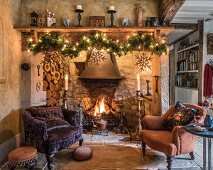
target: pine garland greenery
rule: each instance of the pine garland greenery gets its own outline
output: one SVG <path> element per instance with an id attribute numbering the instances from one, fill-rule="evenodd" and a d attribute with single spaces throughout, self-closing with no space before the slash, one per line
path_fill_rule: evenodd
<path id="1" fill-rule="evenodd" d="M 39 39 L 38 43 L 33 42 L 32 38 L 28 39 L 28 43 L 30 50 L 36 53 L 43 51 L 49 51 L 54 50 L 59 52 L 66 56 L 75 57 L 77 57 L 81 51 L 85 50 L 88 51 L 92 50 L 94 48 L 101 49 L 105 49 L 109 54 L 114 55 L 121 56 L 128 53 L 128 52 L 137 51 L 149 51 L 155 54 L 160 55 L 167 52 L 167 46 L 165 41 L 158 42 L 152 35 L 148 34 L 136 33 L 132 36 L 128 38 L 128 40 L 123 42 L 115 41 L 107 37 L 106 34 L 100 33 L 94 33 L 86 35 L 85 35 L 81 38 L 79 42 L 72 44 L 69 43 L 64 40 L 63 36 L 58 33 L 52 32 L 53 33 L 48 33 L 41 37 Z"/>

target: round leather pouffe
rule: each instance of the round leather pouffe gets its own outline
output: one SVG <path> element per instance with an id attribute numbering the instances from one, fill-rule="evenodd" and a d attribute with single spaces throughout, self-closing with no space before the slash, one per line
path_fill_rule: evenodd
<path id="1" fill-rule="evenodd" d="M 76 148 L 75 149 L 73 153 L 74 158 L 79 161 L 87 160 L 91 158 L 92 158 L 93 154 L 92 148 L 91 148 L 87 146 L 80 146 Z"/>

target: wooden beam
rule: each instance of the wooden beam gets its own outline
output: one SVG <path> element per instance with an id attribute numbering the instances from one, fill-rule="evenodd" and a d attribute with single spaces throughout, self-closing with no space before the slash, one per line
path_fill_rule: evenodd
<path id="1" fill-rule="evenodd" d="M 161 0 L 160 6 L 159 9 L 160 13 L 159 11 L 159 21 L 161 25 L 163 22 L 170 23 L 174 17 L 177 12 L 183 4 L 186 1 L 184 0 Z"/>
<path id="2" fill-rule="evenodd" d="M 202 85 L 203 70 L 202 72 L 203 68 L 203 52 L 204 36 L 203 38 L 204 30 L 204 20 L 200 20 L 198 21 L 199 35 L 199 55 L 198 70 L 198 102 L 202 102 L 202 98 L 203 94 L 202 88 L 203 84 Z"/>
<path id="3" fill-rule="evenodd" d="M 198 30 L 198 24 L 194 24 L 184 23 L 172 23 L 171 26 L 175 28 L 173 29 L 181 29 L 194 30 Z"/>

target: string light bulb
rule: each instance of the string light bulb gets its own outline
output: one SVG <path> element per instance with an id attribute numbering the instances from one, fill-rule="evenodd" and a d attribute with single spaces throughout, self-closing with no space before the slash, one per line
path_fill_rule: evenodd
<path id="1" fill-rule="evenodd" d="M 33 39 L 31 38 L 28 39 L 29 42 L 33 42 Z"/>
<path id="2" fill-rule="evenodd" d="M 165 44 L 166 41 L 164 39 L 160 42 L 163 44 Z"/>

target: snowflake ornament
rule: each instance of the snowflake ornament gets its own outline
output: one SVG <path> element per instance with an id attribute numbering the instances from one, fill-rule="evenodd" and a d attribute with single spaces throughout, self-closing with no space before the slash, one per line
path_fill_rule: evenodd
<path id="1" fill-rule="evenodd" d="M 136 59 L 136 65 L 139 67 L 140 71 L 143 71 L 147 68 L 151 69 L 151 64 L 150 66 L 152 59 L 152 57 L 147 55 L 143 52 L 141 52 L 143 53 L 139 52 L 135 55 Z"/>
<path id="2" fill-rule="evenodd" d="M 87 64 L 91 64 L 100 65 L 100 62 L 104 61 L 106 59 L 106 55 L 104 51 L 105 50 L 101 50 L 93 49 L 89 59 L 87 63 Z"/>

